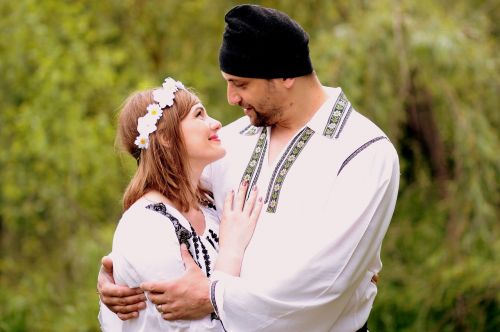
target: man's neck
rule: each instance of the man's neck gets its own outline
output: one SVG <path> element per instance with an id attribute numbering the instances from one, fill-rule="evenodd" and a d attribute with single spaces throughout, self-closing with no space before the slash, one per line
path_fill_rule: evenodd
<path id="1" fill-rule="evenodd" d="M 291 93 L 291 97 L 287 104 L 288 108 L 284 110 L 282 119 L 271 128 L 273 134 L 288 136 L 294 134 L 309 122 L 328 98 L 328 96 L 316 76 L 313 77 L 306 80 L 298 80 Z"/>
<path id="2" fill-rule="evenodd" d="M 284 109 L 283 118 L 271 128 L 270 144 L 268 157 L 271 164 L 296 133 L 308 123 L 318 111 L 323 104 L 328 98 L 327 94 L 320 83 L 314 75 L 314 78 L 296 82 L 297 84 L 291 92 L 291 96 L 288 109 Z"/>

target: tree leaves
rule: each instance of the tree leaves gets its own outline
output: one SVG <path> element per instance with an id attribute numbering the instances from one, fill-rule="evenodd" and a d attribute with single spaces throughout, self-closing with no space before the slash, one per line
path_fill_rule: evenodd
<path id="1" fill-rule="evenodd" d="M 59 1 L 10 0 L 0 2 L 0 73 L 0 139 L 3 147 L 0 156 L 0 300 L 0 331 L 22 330 L 96 330 L 97 298 L 93 290 L 100 257 L 110 249 L 113 230 L 121 212 L 120 197 L 135 167 L 134 159 L 120 154 L 114 146 L 117 110 L 131 91 L 159 85 L 169 75 L 196 89 L 210 114 L 226 124 L 242 114 L 227 104 L 225 86 L 219 72 L 217 56 L 224 24 L 223 14 L 235 4 L 231 1 L 114 1 L 63 2 Z M 493 1 L 353 1 L 260 1 L 264 5 L 279 8 L 297 19 L 309 33 L 312 59 L 319 77 L 325 85 L 341 86 L 356 109 L 375 121 L 387 133 L 400 152 L 402 179 L 396 212 L 383 247 L 384 270 L 381 275 L 380 289 L 370 320 L 370 329 L 385 331 L 496 331 L 500 325 L 499 278 L 495 268 L 499 265 L 499 195 L 499 88 L 498 5 Z"/>

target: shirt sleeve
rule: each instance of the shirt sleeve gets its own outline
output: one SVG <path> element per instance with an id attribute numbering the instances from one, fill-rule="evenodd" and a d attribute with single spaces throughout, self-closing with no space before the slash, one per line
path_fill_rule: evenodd
<path id="1" fill-rule="evenodd" d="M 141 282 L 159 280 L 169 280 L 181 277 L 185 270 L 180 251 L 180 246 L 173 226 L 170 220 L 157 212 L 144 209 L 128 213 L 121 220 L 114 235 L 112 256 L 114 265 L 114 277 L 117 284 L 125 285 L 131 287 L 138 287 Z M 123 322 L 123 331 L 130 331 L 207 331 L 216 330 L 216 322 L 211 321 L 210 317 L 206 317 L 200 320 L 189 321 L 185 320 L 169 321 L 164 320 L 151 302 L 147 300 L 145 310 L 140 311 L 139 318 Z"/>
<path id="2" fill-rule="evenodd" d="M 390 142 L 383 140 L 372 145 L 350 158 L 334 181 L 323 208 L 318 211 L 311 211 L 311 215 L 323 226 L 314 234 L 314 240 L 302 249 L 309 263 L 298 266 L 285 282 L 275 285 L 273 290 L 241 277 L 234 277 L 218 271 L 212 275 L 212 282 L 217 281 L 216 286 L 211 289 L 211 299 L 226 329 L 232 331 L 271 331 L 279 329 L 306 330 L 314 326 L 319 321 L 327 320 L 331 327 L 336 323 L 359 288 L 366 289 L 375 270 L 371 271 L 373 261 L 377 260 L 383 238 L 387 230 L 395 205 L 399 182 L 399 165 L 396 151 Z M 295 264 L 292 258 L 282 264 Z"/>

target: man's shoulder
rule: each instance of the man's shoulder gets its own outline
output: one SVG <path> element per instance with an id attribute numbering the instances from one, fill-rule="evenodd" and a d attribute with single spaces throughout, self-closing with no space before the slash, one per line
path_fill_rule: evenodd
<path id="1" fill-rule="evenodd" d="M 370 136 L 387 136 L 378 125 L 368 117 L 353 109 L 350 118 L 346 121 L 345 128 L 343 134 L 347 136 L 352 135 L 369 137 Z"/>
<path id="2" fill-rule="evenodd" d="M 383 130 L 378 126 L 370 119 L 366 116 L 362 114 L 354 109 L 351 109 L 348 115 L 343 120 L 342 125 L 340 129 L 337 134 L 336 138 L 344 142 L 350 142 L 365 141 L 369 139 L 381 136 L 387 137 Z"/>

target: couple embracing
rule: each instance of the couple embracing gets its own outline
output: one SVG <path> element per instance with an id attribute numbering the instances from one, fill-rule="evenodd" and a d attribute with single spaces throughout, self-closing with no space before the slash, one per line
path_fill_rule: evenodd
<path id="1" fill-rule="evenodd" d="M 222 128 L 220 123 L 210 117 L 199 98 L 179 81 L 167 78 L 161 87 L 136 93 L 129 97 L 120 114 L 118 137 L 122 145 L 137 161 L 137 170 L 124 195 L 124 213 L 114 234 L 112 254 L 104 259 L 98 279 L 98 288 L 102 302 L 100 316 L 103 331 L 367 331 L 367 320 L 377 292 L 376 279 L 381 267 L 380 248 L 394 210 L 399 184 L 399 167 L 397 153 L 385 134 L 374 124 L 355 110 L 341 89 L 323 86 L 314 71 L 309 55 L 309 37 L 299 24 L 280 11 L 254 5 L 240 5 L 230 10 L 225 17 L 226 24 L 219 56 L 220 69 L 227 86 L 228 103 L 243 108 L 245 116 Z"/>

